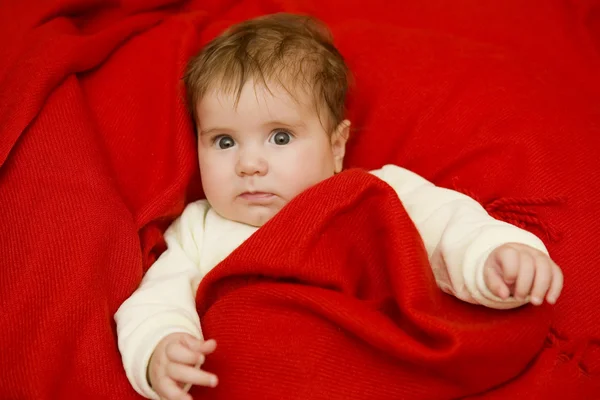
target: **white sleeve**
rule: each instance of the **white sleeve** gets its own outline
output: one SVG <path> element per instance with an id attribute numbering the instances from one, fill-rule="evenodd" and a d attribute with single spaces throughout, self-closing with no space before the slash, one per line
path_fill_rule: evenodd
<path id="1" fill-rule="evenodd" d="M 499 309 L 515 308 L 529 301 L 528 297 L 523 301 L 518 301 L 512 297 L 504 300 L 492 293 L 484 283 L 483 267 L 488 257 L 493 250 L 506 243 L 520 243 L 528 245 L 548 254 L 547 250 L 542 241 L 532 233 L 502 221 L 492 218 L 480 204 L 472 198 L 458 192 L 436 186 L 415 173 L 394 165 L 388 165 L 371 173 L 386 182 L 395 190 L 422 238 L 437 282 L 441 289 L 465 301 Z"/>
<path id="2" fill-rule="evenodd" d="M 154 399 L 160 398 L 147 382 L 147 367 L 151 356 L 157 344 L 167 335 L 176 332 L 185 332 L 202 339 L 200 323 L 196 309 L 195 296 L 201 277 L 199 265 L 200 249 L 204 232 L 204 221 L 208 206 L 206 202 L 201 201 L 188 205 L 181 216 L 168 228 L 164 236 L 168 248 L 149 269 L 143 278 L 138 289 L 122 304 L 115 314 L 119 348 L 127 377 L 135 390 L 144 397 Z"/>

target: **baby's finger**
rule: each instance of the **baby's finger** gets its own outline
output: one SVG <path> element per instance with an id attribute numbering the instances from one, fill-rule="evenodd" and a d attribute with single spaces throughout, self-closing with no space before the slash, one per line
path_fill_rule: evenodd
<path id="1" fill-rule="evenodd" d="M 167 375 L 171 378 L 179 382 L 211 387 L 215 387 L 218 383 L 216 375 L 207 372 L 193 367 L 181 364 L 170 363 L 167 367 Z"/>
<path id="2" fill-rule="evenodd" d="M 503 250 L 498 252 L 496 261 L 500 269 L 501 274 L 505 283 L 509 286 L 513 285 L 516 281 L 519 271 L 520 261 L 519 252 L 515 248 L 510 246 L 507 246 L 501 249 Z"/>
<path id="3" fill-rule="evenodd" d="M 535 305 L 541 305 L 546 294 L 550 286 L 552 278 L 552 272 L 550 262 L 547 257 L 536 257 L 535 274 L 535 281 L 533 287 L 531 291 L 531 303 Z"/>
<path id="4" fill-rule="evenodd" d="M 216 348 L 216 341 L 212 339 L 206 341 L 202 340 L 190 335 L 186 335 L 184 338 L 184 344 L 192 350 L 198 352 L 205 354 L 209 354 L 213 352 Z"/>
<path id="5" fill-rule="evenodd" d="M 552 279 L 549 290 L 547 296 L 547 301 L 551 304 L 555 304 L 562 291 L 564 281 L 564 277 L 562 272 L 560 268 L 556 264 L 552 262 Z"/>
<path id="6" fill-rule="evenodd" d="M 213 352 L 216 348 L 216 341 L 212 340 L 203 343 L 204 346 L 202 348 L 205 352 L 205 354 L 209 354 Z M 203 363 L 205 358 L 203 356 L 202 358 L 198 360 L 196 364 L 195 363 L 194 368 L 199 368 L 202 364 Z M 188 382 L 184 387 L 183 390 L 187 393 L 193 384 Z"/>
<path id="7" fill-rule="evenodd" d="M 524 300 L 530 292 L 532 288 L 534 281 L 536 273 L 534 265 L 534 260 L 530 254 L 526 253 L 522 253 L 520 256 L 520 265 L 516 282 L 515 286 L 514 295 L 515 299 L 520 300 Z"/>
<path id="8" fill-rule="evenodd" d="M 186 334 L 186 335 L 182 337 L 182 341 L 181 341 L 183 345 L 196 352 L 201 352 L 202 350 L 203 345 L 205 341 L 189 334 Z"/>
<path id="9" fill-rule="evenodd" d="M 164 379 L 160 386 L 156 391 L 161 397 L 161 399 L 170 400 L 193 400 L 192 396 L 182 390 L 182 389 L 176 382 L 171 379 Z"/>
<path id="10" fill-rule="evenodd" d="M 211 340 L 204 341 L 201 346 L 200 351 L 205 354 L 210 354 L 214 352 L 217 346 L 216 341 L 213 339 L 209 339 Z"/>
<path id="11" fill-rule="evenodd" d="M 508 298 L 510 294 L 510 290 L 504 282 L 502 278 L 496 269 L 492 266 L 486 266 L 484 273 L 484 280 L 487 287 L 493 294 L 503 299 Z"/>
<path id="12" fill-rule="evenodd" d="M 205 359 L 204 355 L 189 348 L 180 343 L 176 342 L 167 346 L 166 351 L 167 356 L 169 360 L 173 362 L 191 365 L 202 364 Z"/>

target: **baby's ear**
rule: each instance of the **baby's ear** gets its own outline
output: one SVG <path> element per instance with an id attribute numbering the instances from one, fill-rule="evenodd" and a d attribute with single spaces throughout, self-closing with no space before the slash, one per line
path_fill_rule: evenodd
<path id="1" fill-rule="evenodd" d="M 337 173 L 341 172 L 343 167 L 343 162 L 345 154 L 346 144 L 349 137 L 349 132 L 351 124 L 349 120 L 343 120 L 336 128 L 331 137 L 331 146 L 334 159 L 334 172 Z"/>

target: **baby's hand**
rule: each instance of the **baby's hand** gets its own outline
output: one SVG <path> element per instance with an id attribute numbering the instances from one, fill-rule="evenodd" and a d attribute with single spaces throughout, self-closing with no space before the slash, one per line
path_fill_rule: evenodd
<path id="1" fill-rule="evenodd" d="M 198 368 L 205 361 L 205 355 L 212 353 L 216 347 L 215 340 L 202 341 L 187 333 L 174 333 L 167 336 L 159 342 L 150 359 L 148 370 L 149 383 L 162 399 L 171 400 L 193 400 L 187 392 L 192 384 L 214 387 L 218 384 L 217 377 Z"/>
<path id="2" fill-rule="evenodd" d="M 526 245 L 515 243 L 509 243 L 496 248 L 487 259 L 484 268 L 484 280 L 490 291 L 500 298 L 505 299 L 511 295 L 518 300 L 523 300 L 530 295 L 530 302 L 535 305 L 543 304 L 544 296 L 549 304 L 554 304 L 560 295 L 563 285 L 563 275 L 561 269 L 545 254 L 538 250 Z"/>

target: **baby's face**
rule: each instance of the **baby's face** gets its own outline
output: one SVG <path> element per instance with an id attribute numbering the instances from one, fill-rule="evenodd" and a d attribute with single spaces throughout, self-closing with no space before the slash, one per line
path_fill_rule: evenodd
<path id="1" fill-rule="evenodd" d="M 225 218 L 254 226 L 262 226 L 298 194 L 313 185 L 341 171 L 349 123 L 345 120 L 331 136 L 327 133 L 309 96 L 294 92 L 294 99 L 280 86 L 269 84 L 270 91 L 261 85 L 254 86 L 253 80 L 244 85 L 237 108 L 235 104 L 235 95 L 210 90 L 197 105 L 198 120 L 198 155 L 203 188 L 207 199 L 216 212 Z"/>

